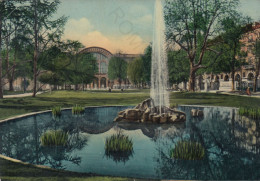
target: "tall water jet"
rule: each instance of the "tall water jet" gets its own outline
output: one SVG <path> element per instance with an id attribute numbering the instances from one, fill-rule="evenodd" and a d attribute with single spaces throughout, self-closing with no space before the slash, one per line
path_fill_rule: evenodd
<path id="1" fill-rule="evenodd" d="M 168 72 L 167 61 L 166 44 L 165 29 L 164 16 L 162 4 L 162 0 L 156 0 L 155 6 L 154 25 L 153 41 L 152 52 L 152 58 L 151 81 L 151 87 L 150 98 L 140 103 L 134 108 L 127 109 L 118 113 L 118 116 L 113 120 L 116 122 L 139 122 L 144 123 L 148 122 L 159 123 L 176 123 L 183 122 L 187 119 L 185 113 L 169 107 L 169 95 L 167 91 L 168 83 Z"/>
<path id="2" fill-rule="evenodd" d="M 165 26 L 164 15 L 163 11 L 162 0 L 156 0 L 154 10 L 154 25 L 152 52 L 152 60 L 151 81 L 151 87 L 150 96 L 153 100 L 154 104 L 154 106 L 159 108 L 160 114 L 161 114 L 164 107 L 169 107 L 169 95 L 167 91 L 168 83 L 168 73 L 167 60 L 166 45 Z"/>

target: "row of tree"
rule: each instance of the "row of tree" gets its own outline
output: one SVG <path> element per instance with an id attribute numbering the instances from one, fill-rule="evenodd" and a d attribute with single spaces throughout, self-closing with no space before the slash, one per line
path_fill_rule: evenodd
<path id="1" fill-rule="evenodd" d="M 97 69 L 95 58 L 89 54 L 81 54 L 80 51 L 84 46 L 78 41 L 72 41 L 68 40 L 64 41 L 61 39 L 67 18 L 63 16 L 54 20 L 53 16 L 56 12 L 60 2 L 59 0 L 1 0 L 0 3 L 0 99 L 3 98 L 3 87 L 7 82 L 9 85 L 9 90 L 13 92 L 13 81 L 18 77 L 24 77 L 24 87 L 26 87 L 26 78 L 33 79 L 33 96 L 36 96 L 37 91 L 42 87 L 37 87 L 37 83 L 39 79 L 42 83 L 47 83 L 53 85 L 60 85 L 65 83 L 77 85 L 83 83 L 88 83 L 92 80 Z"/>

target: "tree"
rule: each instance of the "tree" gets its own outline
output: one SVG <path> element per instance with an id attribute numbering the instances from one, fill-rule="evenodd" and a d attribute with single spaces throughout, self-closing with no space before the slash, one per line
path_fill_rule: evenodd
<path id="1" fill-rule="evenodd" d="M 207 68 L 207 66 L 203 65 L 205 53 L 208 51 L 210 51 L 216 54 L 216 58 L 212 59 L 212 62 L 216 61 L 221 53 L 212 48 L 213 44 L 209 44 L 210 38 L 216 37 L 221 31 L 221 23 L 226 17 L 235 12 L 235 10 L 238 4 L 238 0 L 184 0 L 167 0 L 165 8 L 165 17 L 167 32 L 166 31 L 167 40 L 173 43 L 185 51 L 189 60 L 190 67 L 189 80 L 189 91 L 195 91 L 195 81 L 196 73 L 199 69 L 203 68 Z"/>
<path id="2" fill-rule="evenodd" d="M 35 97 L 38 90 L 36 86 L 37 84 L 37 76 L 41 73 L 39 69 L 41 63 L 45 61 L 45 59 L 42 55 L 42 52 L 50 47 L 57 42 L 59 42 L 61 36 L 63 32 L 63 28 L 66 21 L 66 18 L 63 16 L 55 20 L 53 20 L 52 16 L 57 10 L 60 1 L 58 0 L 49 1 L 45 0 L 28 0 L 29 6 L 26 6 L 25 12 L 26 10 L 27 16 L 26 23 L 30 26 L 31 32 L 31 37 L 33 40 L 33 45 L 34 49 L 33 56 L 33 73 L 34 71 L 33 78 L 33 97 Z"/>
<path id="3" fill-rule="evenodd" d="M 118 79 L 119 85 L 120 89 L 121 87 L 121 83 L 123 79 L 126 79 L 127 75 L 127 62 L 125 62 L 122 58 L 118 57 L 112 57 L 109 62 L 108 69 L 108 75 L 109 79 L 113 80 Z"/>
<path id="4" fill-rule="evenodd" d="M 68 68 L 69 73 L 65 74 L 68 76 L 67 77 L 66 79 L 70 81 L 68 82 L 75 85 L 75 89 L 78 90 L 78 85 L 83 83 L 87 84 L 91 82 L 95 77 L 94 75 L 97 71 L 98 66 L 97 68 L 96 60 L 92 54 L 88 53 L 89 54 L 81 53 L 81 51 L 84 47 L 83 44 L 78 41 L 67 40 L 63 45 L 63 51 L 65 51 L 67 56 L 69 57 L 70 61 Z"/>
<path id="5" fill-rule="evenodd" d="M 1 57 L 2 49 L 2 24 L 4 16 L 3 16 L 5 11 L 4 2 L 6 1 L 0 1 L 1 5 L 0 3 L 0 9 L 1 7 L 0 12 L 0 99 L 4 98 L 3 97 L 3 89 L 2 84 L 3 86 L 2 77 L 2 55 Z"/>
<path id="6" fill-rule="evenodd" d="M 14 7 L 13 3 L 15 2 L 14 0 L 12 1 L 1 0 L 0 3 L 0 99 L 4 98 L 3 97 L 3 69 L 2 64 L 3 66 L 2 55 L 2 48 L 3 40 L 6 39 L 6 32 L 4 30 L 4 24 L 7 20 L 8 22 L 8 18 L 12 12 L 13 12 L 15 7 Z M 9 32 L 8 32 L 9 34 L 11 33 Z"/>
<path id="7" fill-rule="evenodd" d="M 168 62 L 169 76 L 169 80 L 170 84 L 178 84 L 182 82 L 187 82 L 189 77 L 189 61 L 187 57 L 185 52 L 183 50 L 179 50 L 177 51 L 169 51 L 168 54 Z"/>
<path id="8" fill-rule="evenodd" d="M 257 37 L 257 39 L 255 43 L 255 69 L 256 71 L 254 81 L 254 87 L 253 91 L 256 92 L 257 90 L 257 86 L 258 88 L 257 82 L 260 70 L 260 37 Z"/>
<path id="9" fill-rule="evenodd" d="M 78 87 L 78 84 L 88 84 L 94 79 L 94 75 L 97 71 L 96 60 L 91 54 L 84 54 L 80 53 L 80 47 L 82 47 L 81 43 L 77 41 L 72 41 L 68 40 L 59 47 L 55 46 L 52 47 L 42 54 L 46 54 L 45 59 L 46 57 L 45 63 L 40 67 L 46 71 L 39 76 L 39 81 L 46 84 L 54 85 L 54 89 L 57 85 L 61 85 L 65 83 L 74 84 L 77 91 Z"/>
<path id="10" fill-rule="evenodd" d="M 144 78 L 144 71 L 142 70 L 144 70 L 143 66 L 144 68 L 144 63 L 142 58 L 141 57 L 137 57 L 139 58 L 136 58 L 131 62 L 128 64 L 127 69 L 127 75 L 130 81 L 135 85 L 141 86 L 139 85 L 143 82 Z"/>
<path id="11" fill-rule="evenodd" d="M 152 48 L 151 43 L 145 50 L 143 57 L 142 55 L 143 65 L 143 81 L 147 83 L 149 85 L 150 85 L 151 77 L 151 69 L 152 53 Z"/>
<path id="12" fill-rule="evenodd" d="M 222 24 L 225 32 L 221 35 L 224 43 L 226 45 L 225 48 L 226 53 L 224 54 L 223 59 L 226 59 L 226 62 L 228 62 L 228 66 L 230 69 L 232 81 L 232 91 L 236 90 L 235 89 L 235 72 L 240 69 L 244 62 L 242 58 L 239 58 L 241 54 L 241 45 L 240 41 L 243 34 L 244 32 L 245 34 L 243 27 L 242 29 L 242 25 L 246 23 L 245 22 L 242 17 L 237 14 L 235 14 L 235 16 L 228 17 L 223 20 Z"/>

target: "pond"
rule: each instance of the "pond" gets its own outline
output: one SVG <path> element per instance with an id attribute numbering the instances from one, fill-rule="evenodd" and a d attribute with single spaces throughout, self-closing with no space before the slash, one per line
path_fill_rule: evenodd
<path id="1" fill-rule="evenodd" d="M 119 111 L 126 109 L 128 107 L 92 107 L 86 108 L 83 116 L 73 116 L 70 109 L 62 111 L 62 116 L 58 119 L 53 118 L 51 113 L 44 113 L 15 120 L 0 124 L 0 154 L 30 163 L 39 165 L 43 165 L 58 169 L 61 169 L 78 172 L 125 177 L 164 179 L 199 179 L 224 180 L 235 179 L 239 180 L 254 179 L 260 179 L 260 128 L 259 121 L 252 120 L 247 118 L 238 116 L 237 110 L 233 108 L 215 107 L 201 107 L 181 106 L 178 108 L 187 114 L 187 122 L 178 124 L 165 124 L 159 125 L 155 124 L 119 123 L 114 123 L 113 120 Z M 205 149 L 205 154 L 204 159 L 195 161 L 172 159 L 170 156 L 170 151 L 179 140 L 192 140 L 201 143 Z M 133 143 L 133 151 L 127 155 L 107 155 L 105 151 L 105 145 L 106 139 L 119 131 L 131 138 Z M 54 147 L 41 145 L 40 136 L 48 130 L 62 130 L 68 133 L 69 137 L 69 143 L 65 146 Z M 190 110 L 193 108 L 204 110 L 204 117 L 200 118 L 194 118 L 190 117 Z"/>

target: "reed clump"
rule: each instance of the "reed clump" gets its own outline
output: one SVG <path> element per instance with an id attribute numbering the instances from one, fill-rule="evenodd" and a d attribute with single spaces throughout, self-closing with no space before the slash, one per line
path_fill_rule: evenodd
<path id="1" fill-rule="evenodd" d="M 40 141 L 42 146 L 65 146 L 67 144 L 68 140 L 68 133 L 65 132 L 61 130 L 50 130 L 46 131 L 40 138 Z"/>
<path id="2" fill-rule="evenodd" d="M 203 146 L 200 143 L 191 141 L 185 141 L 181 140 L 183 141 L 179 141 L 175 146 L 170 152 L 171 159 L 172 158 L 186 160 L 201 160 L 203 159 L 205 154 L 205 150 Z"/>
<path id="3" fill-rule="evenodd" d="M 79 105 L 75 105 L 72 109 L 72 114 L 76 115 L 83 114 L 85 112 L 85 108 Z"/>

